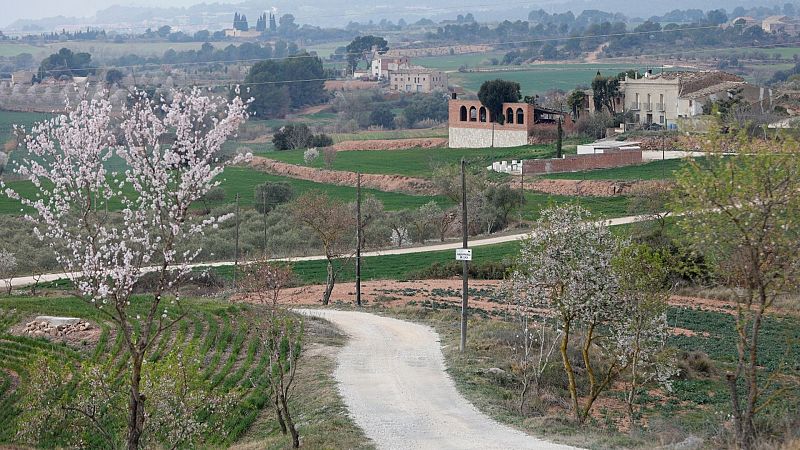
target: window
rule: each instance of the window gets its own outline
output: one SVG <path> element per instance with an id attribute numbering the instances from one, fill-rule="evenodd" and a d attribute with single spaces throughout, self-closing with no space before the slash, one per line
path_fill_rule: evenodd
<path id="1" fill-rule="evenodd" d="M 482 122 L 486 122 L 487 120 L 486 110 L 485 107 L 481 107 L 479 111 L 479 121 Z"/>
<path id="2" fill-rule="evenodd" d="M 477 110 L 474 106 L 470 108 L 469 113 L 469 120 L 475 122 L 473 121 L 477 121 Z"/>
<path id="3" fill-rule="evenodd" d="M 522 108 L 517 108 L 516 114 L 517 116 L 516 124 L 524 124 L 524 113 Z"/>
<path id="4" fill-rule="evenodd" d="M 664 115 L 660 115 L 659 118 L 659 122 L 660 124 L 664 124 L 664 119 L 665 119 Z"/>
<path id="5" fill-rule="evenodd" d="M 514 114 L 513 109 L 509 107 L 509 108 L 506 109 L 505 117 L 505 121 L 510 124 L 514 124 Z"/>
<path id="6" fill-rule="evenodd" d="M 467 121 L 467 111 L 466 106 L 463 106 L 463 104 L 460 108 L 460 121 Z"/>

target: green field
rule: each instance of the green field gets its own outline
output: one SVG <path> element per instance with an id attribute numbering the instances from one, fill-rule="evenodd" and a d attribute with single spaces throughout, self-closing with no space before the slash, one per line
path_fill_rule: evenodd
<path id="1" fill-rule="evenodd" d="M 0 56 L 5 57 L 12 57 L 24 53 L 28 53 L 35 56 L 48 52 L 46 46 L 35 46 L 23 43 L 10 42 L 6 41 L 0 41 Z"/>
<path id="2" fill-rule="evenodd" d="M 218 202 L 209 202 L 209 207 L 228 205 L 233 203 L 237 193 L 240 195 L 240 206 L 245 207 L 252 207 L 254 202 L 254 190 L 257 185 L 267 182 L 288 182 L 293 188 L 296 195 L 311 190 L 319 190 L 325 192 L 334 198 L 349 202 L 356 199 L 356 189 L 352 187 L 331 185 L 267 174 L 253 169 L 240 167 L 228 167 L 222 176 L 223 180 L 221 186 L 225 191 L 225 200 Z M 436 201 L 443 205 L 450 203 L 444 196 L 416 196 L 399 193 L 378 191 L 373 189 L 363 189 L 364 195 L 372 195 L 381 201 L 387 210 L 393 210 L 411 208 L 416 208 L 432 200 Z M 0 214 L 19 214 L 28 210 L 21 211 L 20 203 L 7 197 L 0 192 Z M 32 198 L 36 191 L 33 185 L 28 181 L 8 181 L 7 185 L 25 197 Z M 121 208 L 121 203 L 117 200 L 109 203 L 109 210 L 113 211 Z M 203 207 L 197 203 L 196 208 Z"/>
<path id="3" fill-rule="evenodd" d="M 494 52 L 460 54 L 452 55 L 445 55 L 414 58 L 414 64 L 418 64 L 425 67 L 446 71 L 457 71 L 460 67 L 465 66 L 470 68 L 485 67 L 491 66 L 490 59 L 495 58 L 501 61 L 505 53 L 498 51 Z"/>
<path id="4" fill-rule="evenodd" d="M 526 95 L 541 94 L 553 89 L 560 89 L 568 92 L 579 86 L 589 86 L 598 69 L 604 76 L 613 75 L 637 67 L 632 65 L 612 64 L 538 64 L 525 66 L 525 70 L 513 70 L 503 71 L 450 73 L 450 82 L 461 86 L 468 91 L 477 92 L 483 82 L 497 78 L 520 83 L 522 94 Z M 510 68 L 519 69 L 519 66 L 510 66 Z"/>
<path id="5" fill-rule="evenodd" d="M 367 173 L 403 175 L 417 177 L 429 177 L 436 166 L 458 164 L 463 157 L 472 168 L 490 166 L 492 161 L 519 159 L 546 158 L 554 153 L 553 145 L 536 145 L 512 148 L 455 149 L 447 148 L 415 148 L 399 150 L 344 151 L 338 152 L 332 168 L 338 170 Z M 303 150 L 292 150 L 290 151 L 277 151 L 259 154 L 265 157 L 292 164 L 303 165 Z M 311 165 L 320 168 L 325 166 L 321 157 Z"/>

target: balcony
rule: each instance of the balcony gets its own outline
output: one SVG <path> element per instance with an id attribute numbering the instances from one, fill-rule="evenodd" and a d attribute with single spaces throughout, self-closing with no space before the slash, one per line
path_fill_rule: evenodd
<path id="1" fill-rule="evenodd" d="M 632 102 L 630 105 L 629 109 L 632 111 L 637 111 L 641 109 L 641 103 L 637 102 Z"/>
<path id="2" fill-rule="evenodd" d="M 656 110 L 661 112 L 665 111 L 665 108 L 663 103 L 656 103 Z"/>

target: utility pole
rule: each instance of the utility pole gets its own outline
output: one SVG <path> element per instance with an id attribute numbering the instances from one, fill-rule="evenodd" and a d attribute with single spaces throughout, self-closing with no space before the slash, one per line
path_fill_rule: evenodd
<path id="1" fill-rule="evenodd" d="M 237 275 L 238 266 L 239 250 L 239 237 L 240 219 L 239 202 L 240 196 L 238 192 L 236 195 L 236 216 L 235 239 L 235 252 L 233 276 L 233 281 L 234 289 L 236 289 Z"/>
<path id="2" fill-rule="evenodd" d="M 463 267 L 462 305 L 460 331 L 460 352 L 465 352 L 466 346 L 467 322 L 468 300 L 468 262 L 465 258 L 462 262 Z M 462 200 L 462 220 L 463 250 L 468 249 L 468 235 L 467 206 L 466 175 L 465 176 L 466 166 L 465 158 L 462 158 L 461 163 Z"/>
<path id="3" fill-rule="evenodd" d="M 263 241 L 263 256 L 266 261 L 267 255 L 267 202 L 266 193 L 265 191 L 262 199 L 263 201 Z"/>
<path id="4" fill-rule="evenodd" d="M 361 204 L 361 175 L 359 171 L 357 174 L 357 201 L 356 205 L 357 219 L 357 238 L 356 261 L 356 302 L 357 306 L 361 307 L 361 258 L 362 236 Z"/>

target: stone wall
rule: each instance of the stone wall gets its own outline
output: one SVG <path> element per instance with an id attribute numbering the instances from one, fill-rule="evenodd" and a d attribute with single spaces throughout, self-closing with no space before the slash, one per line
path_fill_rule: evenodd
<path id="1" fill-rule="evenodd" d="M 532 175 L 588 170 L 618 167 L 642 163 L 642 154 L 641 150 L 608 150 L 604 153 L 600 154 L 576 155 L 572 155 L 559 159 L 526 160 L 523 164 L 524 173 Z"/>
<path id="2" fill-rule="evenodd" d="M 514 130 L 494 130 L 494 137 L 491 129 L 471 128 L 449 127 L 449 148 L 482 148 L 491 147 L 493 142 L 495 147 L 513 147 L 528 145 L 528 133 L 526 129 Z"/>

